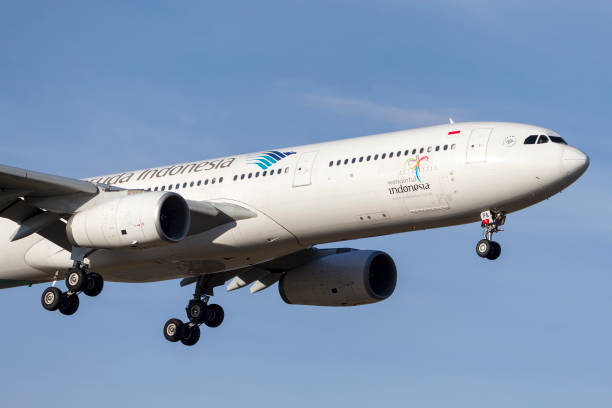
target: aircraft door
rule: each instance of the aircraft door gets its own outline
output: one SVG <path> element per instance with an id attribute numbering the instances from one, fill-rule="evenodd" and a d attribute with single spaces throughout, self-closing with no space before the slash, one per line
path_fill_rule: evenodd
<path id="1" fill-rule="evenodd" d="M 466 163 L 471 163 L 482 162 L 486 161 L 487 157 L 487 147 L 491 132 L 492 132 L 492 128 L 480 128 L 472 130 L 472 131 L 467 144 Z"/>
<path id="2" fill-rule="evenodd" d="M 312 170 L 318 151 L 313 151 L 307 152 L 301 154 L 296 165 L 293 182 L 293 187 L 307 186 L 311 185 L 312 179 L 311 181 Z"/>

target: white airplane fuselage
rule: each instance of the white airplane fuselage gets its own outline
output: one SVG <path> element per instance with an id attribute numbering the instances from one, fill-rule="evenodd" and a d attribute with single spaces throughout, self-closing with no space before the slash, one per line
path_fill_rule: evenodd
<path id="1" fill-rule="evenodd" d="M 588 168 L 588 157 L 578 149 L 549 139 L 546 143 L 523 144 L 530 135 L 560 136 L 548 129 L 523 124 L 492 122 L 475 122 L 444 125 L 274 150 L 93 178 L 87 180 L 129 189 L 171 190 L 190 200 L 234 203 L 253 211 L 258 216 L 223 225 L 202 233 L 189 236 L 180 242 L 145 249 L 97 250 L 88 257 L 90 268 L 111 281 L 144 282 L 178 278 L 235 269 L 255 264 L 319 244 L 479 221 L 481 211 L 493 209 L 508 213 L 530 206 L 555 194 L 574 182 Z M 69 252 L 36 234 L 10 243 L 8 238 L 19 226 L 8 219 L 0 219 L 0 288 L 52 280 L 72 265 Z"/>

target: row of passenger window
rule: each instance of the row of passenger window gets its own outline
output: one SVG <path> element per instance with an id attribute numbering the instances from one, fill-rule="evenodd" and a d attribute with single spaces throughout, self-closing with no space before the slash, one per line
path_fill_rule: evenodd
<path id="1" fill-rule="evenodd" d="M 562 138 L 558 136 L 534 135 L 530 135 L 525 139 L 524 144 L 541 144 L 548 143 L 550 138 L 550 142 L 556 143 L 563 144 L 567 145 L 567 142 Z"/>
<path id="2" fill-rule="evenodd" d="M 195 181 L 191 181 L 190 183 L 185 182 L 181 185 L 180 183 L 175 184 L 171 184 L 167 186 L 166 185 L 147 188 L 147 191 L 164 191 L 169 190 L 167 191 L 177 190 L 181 188 L 184 188 L 205 185 L 219 183 L 223 183 L 223 177 L 219 177 L 218 179 L 216 178 Z"/>
<path id="3" fill-rule="evenodd" d="M 414 155 L 418 153 L 421 154 L 426 152 L 430 153 L 434 151 L 439 152 L 437 151 L 443 150 L 441 151 L 453 150 L 456 148 L 456 144 L 447 145 L 447 144 L 442 146 L 438 145 L 434 147 L 430 146 L 426 148 L 422 147 L 419 149 L 414 148 L 411 153 L 410 149 L 403 151 L 403 156 L 407 156 L 410 154 Z M 354 156 L 350 161 L 352 165 L 358 161 L 360 163 L 364 161 L 377 160 L 379 159 L 379 153 L 374 155 L 362 156 L 358 159 Z M 390 152 L 387 156 L 387 153 L 383 153 L 380 155 L 380 159 L 391 158 L 396 157 L 398 158 L 402 156 L 402 151 L 395 152 Z M 344 159 L 344 161 L 338 159 L 335 163 L 336 166 L 343 164 L 345 165 L 349 164 L 349 160 L 350 159 Z M 334 161 L 329 161 L 329 167 L 332 167 L 334 165 Z"/>
<path id="4" fill-rule="evenodd" d="M 263 172 L 248 173 L 244 173 L 239 176 L 240 175 L 234 175 L 233 180 L 236 181 L 240 178 L 240 180 L 249 179 L 253 178 L 253 177 L 257 178 L 261 176 L 262 177 L 269 175 L 271 176 L 276 174 L 278 175 L 283 174 L 283 168 L 275 170 L 275 169 L 268 170 L 264 170 Z M 285 167 L 287 168 L 284 168 L 284 173 L 288 173 L 289 171 L 289 167 Z"/>
<path id="5" fill-rule="evenodd" d="M 180 183 L 153 187 L 150 187 L 145 190 L 149 191 L 168 191 L 177 190 L 181 188 L 194 187 L 204 186 L 210 184 L 222 183 L 224 179 L 223 177 L 219 177 L 218 179 L 216 178 L 195 181 L 191 181 L 190 183 L 185 182 L 181 185 Z M 266 170 L 262 172 L 249 173 L 245 173 L 240 175 L 234 175 L 233 179 L 234 181 L 254 178 L 263 177 L 269 175 L 271 176 L 276 174 L 278 175 L 289 172 L 289 167 L 282 169 L 278 169 Z"/>

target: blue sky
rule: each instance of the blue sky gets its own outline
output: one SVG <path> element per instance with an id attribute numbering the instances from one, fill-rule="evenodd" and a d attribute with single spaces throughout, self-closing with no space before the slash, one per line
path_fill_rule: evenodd
<path id="1" fill-rule="evenodd" d="M 39 300 L 43 285 L 0 292 L 3 404 L 25 406 L 54 405 L 103 407 L 130 403 L 154 407 L 180 403 L 198 403 L 216 406 L 415 406 L 424 407 L 609 406 L 612 402 L 612 289 L 609 210 L 612 142 L 609 129 L 612 58 L 612 7 L 607 1 L 560 2 L 420 1 L 308 1 L 264 2 L 77 2 L 3 3 L 0 18 L 0 111 L 1 163 L 73 177 L 86 177 L 125 170 L 442 123 L 451 115 L 456 121 L 499 120 L 532 123 L 552 128 L 591 156 L 591 167 L 577 183 L 551 199 L 508 217 L 501 257 L 495 264 L 478 259 L 473 248 L 481 233 L 477 224 L 348 242 L 348 246 L 389 251 L 399 266 L 399 281 L 394 295 L 386 301 L 365 307 L 333 309 L 284 305 L 275 288 L 256 294 L 219 292 L 215 299 L 225 307 L 227 321 L 218 329 L 205 331 L 197 347 L 187 348 L 164 341 L 161 330 L 166 318 L 182 316 L 191 288 L 180 288 L 176 281 L 147 284 L 107 284 L 100 298 L 83 300 L 78 314 L 70 318 L 42 310 Z"/>

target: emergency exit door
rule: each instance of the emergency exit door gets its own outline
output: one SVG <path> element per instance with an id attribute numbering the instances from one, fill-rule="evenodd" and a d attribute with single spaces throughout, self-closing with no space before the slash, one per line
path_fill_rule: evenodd
<path id="1" fill-rule="evenodd" d="M 487 158 L 487 147 L 488 143 L 492 130 L 491 128 L 481 128 L 472 130 L 472 131 L 467 144 L 466 163 L 484 162 Z"/>
<path id="2" fill-rule="evenodd" d="M 312 151 L 310 152 L 306 152 L 301 154 L 299 158 L 295 169 L 293 183 L 293 187 L 307 186 L 311 184 L 312 169 L 318 152 L 316 151 Z"/>

